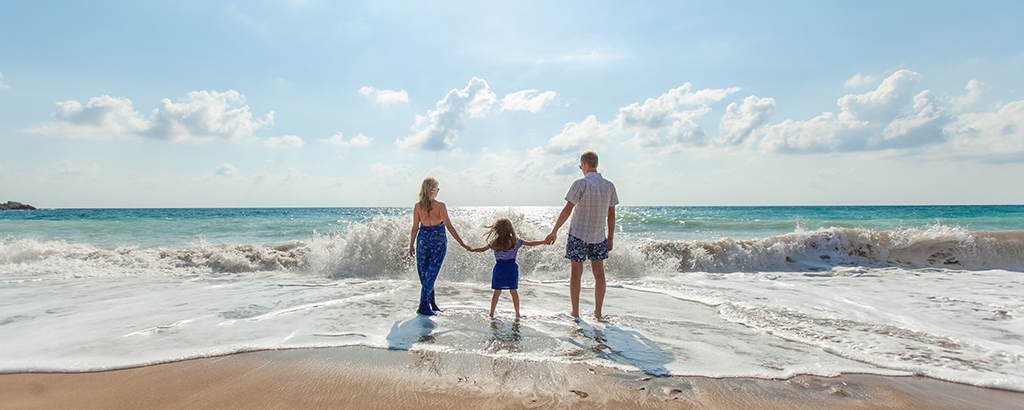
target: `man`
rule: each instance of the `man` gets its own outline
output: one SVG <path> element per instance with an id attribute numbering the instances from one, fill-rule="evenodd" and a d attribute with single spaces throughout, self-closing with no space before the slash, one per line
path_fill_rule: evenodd
<path id="1" fill-rule="evenodd" d="M 579 300 L 584 260 L 590 260 L 595 282 L 595 304 L 594 317 L 602 319 L 602 307 L 605 291 L 604 261 L 613 247 L 615 212 L 614 208 L 618 203 L 617 193 L 613 184 L 605 179 L 597 172 L 598 155 L 589 151 L 581 155 L 580 168 L 585 177 L 574 182 L 565 198 L 567 202 L 560 214 L 551 232 L 545 239 L 548 243 L 553 243 L 557 236 L 557 232 L 567 219 L 572 215 L 565 257 L 571 261 L 570 287 L 572 310 L 571 315 L 575 318 L 579 318 Z"/>

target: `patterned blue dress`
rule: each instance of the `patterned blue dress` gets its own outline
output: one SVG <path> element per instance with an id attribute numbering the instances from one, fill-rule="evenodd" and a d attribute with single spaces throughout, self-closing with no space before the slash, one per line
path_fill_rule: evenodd
<path id="1" fill-rule="evenodd" d="M 432 226 L 420 226 L 417 236 L 416 245 L 416 258 L 419 277 L 421 284 L 421 294 L 417 313 L 425 315 L 433 315 L 439 310 L 434 299 L 434 285 L 446 253 L 447 247 L 447 235 L 444 223 Z"/>
<path id="2" fill-rule="evenodd" d="M 518 289 L 519 274 L 518 267 L 516 260 L 517 252 L 525 241 L 520 238 L 514 249 L 506 252 L 494 252 L 496 263 L 492 273 L 492 289 Z"/>

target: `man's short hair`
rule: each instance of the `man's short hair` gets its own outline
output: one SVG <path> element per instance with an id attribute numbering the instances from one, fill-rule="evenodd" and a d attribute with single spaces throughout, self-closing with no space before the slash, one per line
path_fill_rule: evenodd
<path id="1" fill-rule="evenodd" d="M 592 168 L 596 169 L 598 166 L 598 158 L 597 154 L 591 151 L 587 151 L 581 155 L 581 162 L 587 165 Z"/>

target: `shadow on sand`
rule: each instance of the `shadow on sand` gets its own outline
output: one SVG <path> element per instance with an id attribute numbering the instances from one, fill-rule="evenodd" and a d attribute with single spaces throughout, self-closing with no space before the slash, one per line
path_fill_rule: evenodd
<path id="1" fill-rule="evenodd" d="M 578 346 L 596 353 L 598 357 L 618 363 L 632 366 L 637 368 L 644 373 L 651 376 L 669 376 L 670 372 L 664 367 L 675 360 L 674 354 L 664 350 L 655 343 L 638 332 L 630 330 L 625 330 L 608 323 L 603 323 L 603 329 L 599 329 L 579 319 L 577 329 L 573 331 L 573 340 L 582 335 L 585 345 L 574 341 Z"/>
<path id="2" fill-rule="evenodd" d="M 437 326 L 435 322 L 428 316 L 422 315 L 417 315 L 416 317 L 405 322 L 396 321 L 393 325 L 390 332 L 386 337 L 389 349 L 396 350 L 409 350 L 414 343 L 431 343 L 434 339 L 432 332 Z"/>

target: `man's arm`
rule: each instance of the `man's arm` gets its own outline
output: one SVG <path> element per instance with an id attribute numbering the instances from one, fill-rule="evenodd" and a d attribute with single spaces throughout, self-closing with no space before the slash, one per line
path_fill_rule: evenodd
<path id="1" fill-rule="evenodd" d="M 553 244 L 557 236 L 557 232 L 562 225 L 567 221 L 572 212 L 574 205 L 572 202 L 567 201 L 567 202 L 560 214 L 550 234 L 545 238 L 545 242 L 549 244 Z"/>
<path id="2" fill-rule="evenodd" d="M 607 244 L 607 250 L 611 251 L 613 247 L 613 238 L 615 227 L 615 206 L 608 207 L 608 219 L 607 223 L 608 227 Z"/>

